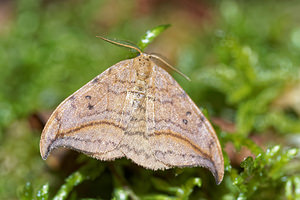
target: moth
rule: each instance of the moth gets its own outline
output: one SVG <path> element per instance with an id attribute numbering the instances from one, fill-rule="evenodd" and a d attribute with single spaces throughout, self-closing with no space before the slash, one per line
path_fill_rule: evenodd
<path id="1" fill-rule="evenodd" d="M 42 158 L 46 159 L 52 150 L 59 147 L 69 148 L 83 153 L 99 160 L 113 160 L 117 158 L 126 157 L 139 165 L 152 170 L 167 169 L 177 167 L 194 167 L 201 166 L 210 169 L 218 185 L 222 180 L 224 175 L 224 164 L 222 150 L 216 134 L 212 126 L 192 100 L 171 75 L 158 65 L 156 61 L 159 60 L 171 67 L 166 62 L 156 55 L 143 53 L 140 49 L 134 46 L 123 44 L 101 37 L 103 40 L 137 50 L 140 54 L 132 59 L 124 60 L 112 66 L 96 77 L 63 101 L 54 111 L 45 126 L 40 139 L 40 151 Z"/>

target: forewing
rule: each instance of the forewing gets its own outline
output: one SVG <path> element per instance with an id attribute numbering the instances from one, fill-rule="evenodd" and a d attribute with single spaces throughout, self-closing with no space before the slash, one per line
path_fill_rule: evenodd
<path id="1" fill-rule="evenodd" d="M 148 119 L 149 127 L 152 127 L 152 131 L 149 132 L 149 141 L 155 158 L 169 167 L 202 166 L 208 168 L 213 174 L 218 184 L 222 181 L 224 173 L 224 167 L 222 151 L 217 137 L 211 125 L 191 99 L 174 79 L 164 70 L 154 64 L 152 75 L 147 92 L 147 100 L 149 105 L 153 104 L 153 114 L 147 115 Z"/>
<path id="2" fill-rule="evenodd" d="M 102 160 L 110 160 L 118 157 L 122 157 L 123 153 L 116 148 L 120 143 L 123 137 L 124 131 L 130 119 L 132 114 L 130 109 L 126 108 L 128 104 L 127 89 L 133 87 L 134 81 L 131 80 L 132 72 L 132 59 L 120 62 L 106 70 L 81 88 L 61 103 L 52 114 L 43 131 L 40 142 L 40 151 L 43 159 L 46 159 L 51 150 L 57 147 L 67 147 L 84 153 Z"/>

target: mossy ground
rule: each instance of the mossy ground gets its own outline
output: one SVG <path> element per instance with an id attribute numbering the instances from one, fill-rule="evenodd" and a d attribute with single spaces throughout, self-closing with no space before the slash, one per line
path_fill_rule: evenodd
<path id="1" fill-rule="evenodd" d="M 166 199 L 300 199 L 300 163 L 299 159 L 300 135 L 300 48 L 299 1 L 188 1 L 127 1 L 90 0 L 61 1 L 20 0 L 0 2 L 6 11 L 0 26 L 0 191 L 0 199 Z M 132 41 L 144 48 L 147 45 L 140 40 L 146 31 L 161 24 L 171 24 L 172 26 L 159 35 L 158 29 L 151 30 L 157 34 L 146 51 L 159 53 L 192 79 L 190 83 L 174 72 L 175 78 L 210 119 L 216 130 L 223 148 L 225 160 L 225 176 L 223 181 L 218 187 L 208 170 L 200 168 L 175 169 L 162 172 L 155 172 L 141 168 L 127 160 L 123 159 L 112 162 L 100 162 L 72 152 L 58 151 L 46 162 L 42 160 L 39 154 L 39 139 L 42 126 L 49 113 L 65 98 L 77 89 L 110 66 L 133 55 L 126 49 L 113 46 L 96 38 L 97 34 Z"/>

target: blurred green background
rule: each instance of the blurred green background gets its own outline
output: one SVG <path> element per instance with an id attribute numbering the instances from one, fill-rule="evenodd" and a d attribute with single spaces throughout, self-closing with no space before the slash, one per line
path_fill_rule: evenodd
<path id="1" fill-rule="evenodd" d="M 300 199 L 300 162 L 299 158 L 300 136 L 300 1 L 293 0 L 287 1 L 264 0 L 242 1 L 226 0 L 220 1 L 184 0 L 127 0 L 68 0 L 60 1 L 38 0 L 1 0 L 0 5 L 0 199 L 105 199 L 268 199 Z M 139 167 L 124 158 L 115 162 L 100 162 L 74 152 L 61 150 L 54 153 L 47 161 L 43 161 L 39 154 L 39 141 L 42 128 L 50 114 L 60 102 L 98 74 L 119 61 L 129 58 L 132 54 L 126 49 L 109 44 L 95 37 L 99 35 L 138 43 L 146 31 L 161 24 L 171 24 L 171 26 L 152 42 L 145 51 L 158 53 L 192 79 L 190 83 L 179 75 L 170 71 L 174 77 L 209 118 L 215 127 L 223 148 L 225 160 L 225 176 L 223 181 L 218 187 L 208 170 L 200 168 L 170 170 L 163 172 L 153 172 Z"/>

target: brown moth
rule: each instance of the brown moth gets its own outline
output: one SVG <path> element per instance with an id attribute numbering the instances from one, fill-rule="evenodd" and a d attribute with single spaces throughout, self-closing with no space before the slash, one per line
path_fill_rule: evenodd
<path id="1" fill-rule="evenodd" d="M 212 126 L 192 100 L 174 79 L 163 69 L 157 65 L 154 59 L 158 59 L 167 64 L 157 56 L 143 53 L 136 47 L 115 42 L 101 37 L 107 41 L 135 49 L 141 54 L 137 57 L 119 62 L 103 72 L 66 99 L 58 106 L 49 119 L 42 133 L 40 143 L 41 158 L 46 159 L 51 151 L 59 146 L 73 149 L 100 160 L 113 160 L 117 158 L 125 157 L 130 159 L 139 165 L 152 170 L 165 169 L 176 167 L 193 167 L 200 166 L 208 168 L 214 176 L 218 185 L 222 181 L 224 173 L 224 162 L 221 147 L 215 132 Z"/>

